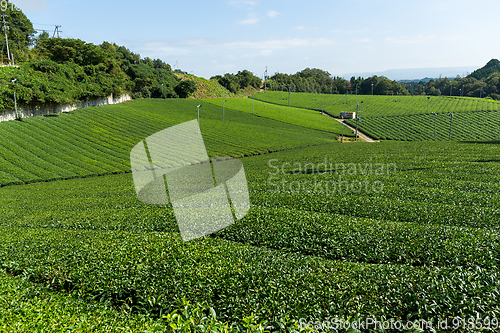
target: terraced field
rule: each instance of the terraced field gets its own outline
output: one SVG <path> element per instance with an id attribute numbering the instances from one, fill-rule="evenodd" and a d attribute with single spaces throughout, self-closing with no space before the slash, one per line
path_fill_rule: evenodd
<path id="1" fill-rule="evenodd" d="M 464 97 L 465 98 L 444 96 L 390 96 L 354 95 L 340 95 L 301 93 L 292 93 L 290 96 L 290 106 L 309 109 L 319 111 L 323 110 L 336 117 L 340 117 L 340 112 L 348 111 L 349 112 L 360 111 L 363 117 L 371 117 L 405 115 L 423 114 L 432 113 L 493 111 L 500 111 L 500 103 L 496 101 L 484 99 Z M 255 99 L 281 105 L 288 105 L 288 95 L 285 91 L 282 98 L 281 92 L 271 91 L 265 93 L 261 92 L 253 96 Z"/>
<path id="2" fill-rule="evenodd" d="M 480 111 L 478 112 L 463 112 L 453 113 L 453 119 L 448 113 L 442 113 L 434 115 L 427 115 L 425 114 L 389 117 L 365 117 L 358 124 L 359 130 L 375 139 L 384 140 L 421 141 L 439 140 L 472 141 L 500 141 L 500 111 Z M 356 121 L 350 120 L 346 122 L 354 127 L 356 125 Z"/>
<path id="3" fill-rule="evenodd" d="M 496 101 L 476 98 L 463 98 L 442 96 L 438 97 L 414 96 L 372 96 L 320 95 L 301 93 L 295 94 L 291 93 L 291 105 L 315 110 L 319 115 L 322 110 L 338 118 L 342 111 L 357 111 L 361 120 L 358 124 L 359 130 L 375 139 L 381 140 L 420 141 L 435 140 L 480 141 L 495 141 L 500 139 L 500 103 Z M 265 100 L 270 103 L 287 105 L 288 100 L 281 99 L 281 92 L 266 92 Z M 347 120 L 347 124 L 356 127 L 356 120 Z M 261 101 L 264 96 L 262 92 L 254 96 Z M 453 113 L 453 124 L 451 120 L 450 113 Z M 436 135 L 433 134 L 436 122 Z M 436 119 L 432 114 L 436 112 Z"/>
<path id="4" fill-rule="evenodd" d="M 132 147 L 139 141 L 154 133 L 170 126 L 197 118 L 196 107 L 200 102 L 193 100 L 141 100 L 119 105 L 84 109 L 56 116 L 25 119 L 21 122 L 13 121 L 0 123 L 0 185 L 16 184 L 126 172 L 130 171 L 129 153 Z M 201 109 L 201 118 L 200 125 L 208 151 L 213 156 L 232 156 L 237 157 L 335 141 L 339 135 L 332 133 L 320 132 L 301 126 L 297 126 L 265 118 L 255 117 L 234 109 L 227 109 L 227 122 L 221 122 L 222 108 L 206 102 Z"/>
<path id="5" fill-rule="evenodd" d="M 320 113 L 308 109 L 292 108 L 268 103 L 264 103 L 250 99 L 228 99 L 218 98 L 216 99 L 206 99 L 203 101 L 222 107 L 223 105 L 223 101 L 226 100 L 225 106 L 237 110 L 258 116 L 273 119 L 282 122 L 297 125 L 303 127 L 315 129 L 338 134 L 342 133 L 342 125 L 333 119 L 326 117 Z M 349 129 L 344 127 L 344 135 L 352 136 L 355 134 Z"/>
<path id="6" fill-rule="evenodd" d="M 408 320 L 498 315 L 500 298 L 498 281 L 500 176 L 499 146 L 494 144 L 437 143 L 431 146 L 425 143 L 387 143 L 343 145 L 337 143 L 243 158 L 251 195 L 252 208 L 245 218 L 225 230 L 206 238 L 186 243 L 181 242 L 171 207 L 142 204 L 136 199 L 131 174 L 123 174 L 5 187 L 0 190 L 0 266 L 8 271 L 45 285 L 55 292 L 70 291 L 71 295 L 90 301 L 106 302 L 156 318 L 175 309 L 183 296 L 193 302 L 206 302 L 216 310 L 220 321 L 233 322 L 251 314 L 262 320 L 290 325 L 301 318 L 355 317 L 383 316 Z"/>

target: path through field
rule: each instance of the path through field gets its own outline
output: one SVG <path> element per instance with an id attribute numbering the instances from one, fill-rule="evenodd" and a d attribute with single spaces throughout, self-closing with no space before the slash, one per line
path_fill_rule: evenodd
<path id="1" fill-rule="evenodd" d="M 358 136 L 367 142 L 380 142 L 380 140 L 376 140 L 370 137 L 358 130 Z M 354 132 L 356 132 L 356 130 L 355 128 L 351 126 L 346 124 L 343 119 L 339 119 L 331 116 L 328 114 L 324 113 L 324 115 L 325 115 L 336 120 L 341 123 L 344 123 L 345 126 L 349 128 Z"/>

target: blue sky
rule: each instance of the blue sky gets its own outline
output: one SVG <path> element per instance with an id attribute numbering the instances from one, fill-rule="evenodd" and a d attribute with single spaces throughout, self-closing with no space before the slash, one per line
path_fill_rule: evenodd
<path id="1" fill-rule="evenodd" d="M 125 46 L 142 57 L 159 58 L 173 66 L 178 62 L 179 68 L 190 73 L 208 78 L 214 75 L 248 69 L 261 78 L 267 65 L 270 76 L 276 72 L 294 73 L 307 67 L 324 69 L 335 75 L 363 72 L 373 72 L 403 68 L 482 66 L 492 58 L 500 58 L 500 45 L 498 41 L 500 0 L 427 0 L 413 1 L 371 0 L 331 1 L 231 0 L 209 1 L 97 1 L 93 0 L 79 1 L 46 0 L 46 11 L 24 10 L 36 28 L 54 31 L 54 24 L 62 25 L 62 36 L 80 39 L 97 44 L 107 41 Z"/>

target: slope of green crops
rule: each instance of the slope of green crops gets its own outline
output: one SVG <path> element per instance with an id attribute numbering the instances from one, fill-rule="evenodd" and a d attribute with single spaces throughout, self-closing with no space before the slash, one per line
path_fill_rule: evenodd
<path id="1" fill-rule="evenodd" d="M 89 302 L 66 293 L 56 293 L 48 291 L 43 284 L 34 283 L 20 277 L 14 277 L 0 270 L 0 292 L 2 296 L 2 305 L 0 309 L 0 330 L 4 332 L 65 332 L 69 331 L 78 332 L 164 332 L 176 327 L 178 331 L 185 332 L 204 329 L 213 332 L 261 332 L 269 326 L 265 321 L 259 323 L 250 316 L 237 323 L 223 323 L 217 319 L 217 313 L 207 305 L 201 304 L 193 304 L 185 300 L 180 301 L 177 309 L 159 318 L 141 314 L 132 314 L 123 309 L 117 309 L 108 302 Z M 285 320 L 282 325 L 287 325 Z"/>
<path id="2" fill-rule="evenodd" d="M 282 92 L 268 91 L 265 94 L 261 92 L 255 95 L 253 98 L 280 105 L 289 105 L 288 98 L 290 97 L 290 106 L 301 108 L 305 108 L 319 111 L 324 110 L 335 117 L 339 117 L 340 113 L 345 111 L 350 112 L 358 111 L 362 117 L 370 117 L 419 114 L 431 113 L 492 111 L 496 111 L 500 110 L 500 103 L 496 101 L 484 99 L 464 97 L 432 96 L 428 100 L 427 96 L 400 96 L 344 95 L 317 94 L 307 93 L 292 93 L 288 97 L 288 93 L 284 93 L 282 99 Z"/>
<path id="3" fill-rule="evenodd" d="M 81 332 L 143 332 L 147 330 L 151 332 L 161 332 L 165 326 L 162 322 L 142 316 L 130 316 L 113 308 L 110 304 L 103 304 L 76 299 L 66 294 L 48 293 L 42 285 L 10 276 L 4 272 L 0 270 L 0 290 L 2 297 L 2 306 L 0 306 L 0 330 L 4 332 L 64 332 L 69 330 Z"/>
<path id="4" fill-rule="evenodd" d="M 223 321 L 234 321 L 254 313 L 259 320 L 281 320 L 310 318 L 383 316 L 408 320 L 500 315 L 499 268 L 500 175 L 499 146 L 495 144 L 384 142 L 379 144 L 330 144 L 242 158 L 249 185 L 252 207 L 248 215 L 230 227 L 212 236 L 186 243 L 181 241 L 171 207 L 141 204 L 136 198 L 131 175 L 125 174 L 6 187 L 0 188 L 0 266 L 16 274 L 22 274 L 57 291 L 67 290 L 86 299 L 106 301 L 156 316 L 170 312 L 183 296 L 194 302 L 206 302 L 214 307 Z M 382 184 L 381 191 L 340 189 L 327 191 L 324 184 L 341 180 L 347 183 Z"/>
<path id="5" fill-rule="evenodd" d="M 366 134 L 376 139 L 389 140 L 418 141 L 442 140 L 471 141 L 500 141 L 500 112 L 496 111 L 484 111 L 482 112 L 458 112 L 453 114 L 453 120 L 449 114 L 441 113 L 434 116 L 425 114 L 388 117 L 367 117 L 358 123 L 358 128 Z M 351 120 L 346 122 L 353 126 L 357 125 L 355 121 Z"/>
<path id="6" fill-rule="evenodd" d="M 78 110 L 70 113 L 47 117 L 40 117 L 0 123 L 0 185 L 15 184 L 126 172 L 130 170 L 129 155 L 131 149 L 137 142 L 165 128 L 197 118 L 196 107 L 200 101 L 192 100 L 139 100 L 130 103 Z M 209 154 L 213 156 L 232 156 L 236 157 L 336 141 L 337 135 L 260 117 L 254 117 L 244 112 L 227 109 L 227 121 L 223 122 L 219 116 L 222 112 L 222 108 L 206 102 L 201 108 L 200 125 Z"/>
<path id="7" fill-rule="evenodd" d="M 268 103 L 264 103 L 246 98 L 234 98 L 228 99 L 219 98 L 215 99 L 206 99 L 203 101 L 222 107 L 225 99 L 225 107 L 241 111 L 258 116 L 272 119 L 291 124 L 313 129 L 325 131 L 338 134 L 342 134 L 342 125 L 337 121 L 313 110 L 294 108 L 290 108 L 283 106 Z M 350 129 L 344 127 L 344 135 L 355 135 Z"/>

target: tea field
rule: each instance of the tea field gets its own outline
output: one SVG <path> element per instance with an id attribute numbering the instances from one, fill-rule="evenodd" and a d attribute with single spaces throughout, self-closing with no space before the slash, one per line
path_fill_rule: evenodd
<path id="1" fill-rule="evenodd" d="M 81 329 L 121 326 L 126 330 L 153 331 L 172 324 L 172 311 L 183 307 L 183 298 L 195 305 L 182 320 L 212 325 L 214 331 L 232 325 L 247 331 L 297 329 L 300 318 L 311 320 L 333 318 L 391 318 L 405 320 L 424 319 L 435 323 L 441 318 L 498 317 L 500 300 L 498 268 L 500 255 L 500 146 L 494 143 L 428 142 L 395 142 L 344 144 L 328 142 L 332 134 L 300 127 L 305 135 L 301 137 L 305 146 L 325 134 L 324 143 L 241 158 L 247 177 L 252 207 L 245 217 L 228 228 L 208 237 L 185 243 L 181 240 L 171 206 L 145 205 L 137 200 L 131 174 L 123 173 L 2 187 L 0 191 L 0 267 L 18 278 L 9 277 L 8 283 L 27 291 L 17 303 L 30 317 L 44 305 L 64 327 L 69 327 L 79 316 L 56 312 L 57 305 L 68 303 L 86 316 Z M 233 142 L 211 143 L 211 152 L 226 152 Z M 261 148 L 260 133 L 245 133 L 248 141 Z M 58 122 L 72 114 L 40 121 Z M 282 125 L 290 128 L 290 135 L 298 133 L 296 125 Z M 18 312 L 10 311 L 11 322 L 1 324 L 12 325 Z M 272 121 L 250 116 L 250 121 Z M 131 138 L 122 145 L 136 143 Z"/>
<path id="2" fill-rule="evenodd" d="M 423 114 L 417 115 L 386 117 L 367 117 L 358 123 L 358 128 L 364 133 L 376 139 L 382 140 L 423 141 L 438 140 L 473 141 L 500 141 L 500 112 L 496 111 L 484 111 L 471 113 L 464 112 L 454 113 L 452 119 L 450 115 L 445 113 L 433 115 L 427 115 Z M 356 126 L 356 121 L 350 120 L 346 122 L 352 126 Z"/>
<path id="3" fill-rule="evenodd" d="M 338 134 L 342 134 L 342 125 L 334 119 L 328 118 L 313 110 L 282 106 L 258 101 L 250 99 L 231 99 L 216 98 L 212 99 L 205 99 L 204 102 L 210 103 L 222 107 L 224 103 L 226 107 L 263 117 L 273 119 L 282 122 Z M 344 131 L 344 135 L 349 136 L 354 136 L 354 132 L 345 126 Z M 223 103 L 224 99 L 227 102 Z"/>
<path id="4" fill-rule="evenodd" d="M 290 105 L 295 107 L 308 108 L 320 115 L 322 110 L 335 117 L 340 117 L 340 112 L 347 111 L 352 112 L 357 111 L 361 121 L 357 124 L 360 131 L 377 140 L 422 141 L 439 140 L 472 141 L 500 141 L 500 102 L 486 99 L 439 96 L 389 96 L 321 95 L 302 93 L 292 94 L 290 96 Z M 288 105 L 288 94 L 284 94 L 284 99 L 281 98 L 281 92 L 267 91 L 264 96 L 263 91 L 253 96 L 260 101 L 265 100 L 268 105 L 277 104 Z M 347 124 L 356 127 L 356 120 L 346 120 Z M 453 113 L 453 122 L 449 114 Z"/>
<path id="5" fill-rule="evenodd" d="M 267 91 L 258 93 L 252 96 L 255 100 L 265 101 L 270 103 L 314 110 L 319 111 L 323 110 L 335 117 L 339 117 L 341 112 L 354 112 L 358 110 L 362 117 L 369 117 L 426 114 L 430 113 L 465 112 L 500 111 L 500 102 L 489 99 L 484 99 L 465 97 L 433 96 L 404 96 L 350 95 L 324 94 L 300 93 L 291 93 L 289 97 L 287 92 L 282 93 L 277 91 Z M 290 105 L 287 98 L 290 97 Z"/>
<path id="6" fill-rule="evenodd" d="M 88 108 L 68 113 L 25 119 L 21 121 L 0 122 L 0 185 L 18 184 L 126 172 L 130 171 L 129 153 L 132 147 L 139 141 L 167 127 L 197 118 L 197 100 L 139 100 L 133 102 L 96 108 Z M 226 121 L 222 122 L 222 108 L 209 103 L 204 103 L 200 112 L 200 125 L 208 151 L 211 156 L 231 156 L 238 157 L 336 141 L 340 132 L 335 130 L 329 132 L 313 130 L 321 126 L 315 117 L 304 121 L 299 126 L 262 117 L 255 117 L 237 109 L 226 108 Z M 336 129 L 340 129 L 340 124 L 334 124 Z M 331 121 L 324 116 L 324 122 Z"/>

